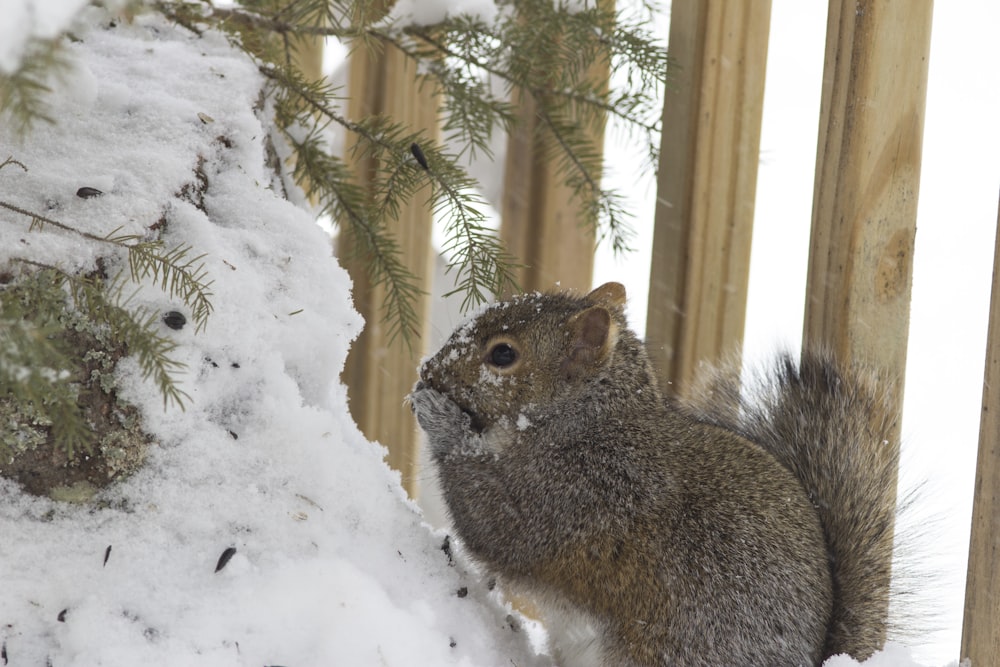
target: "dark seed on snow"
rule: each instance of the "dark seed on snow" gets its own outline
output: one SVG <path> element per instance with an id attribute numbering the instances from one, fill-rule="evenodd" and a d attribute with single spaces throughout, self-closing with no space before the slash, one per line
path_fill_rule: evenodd
<path id="1" fill-rule="evenodd" d="M 450 543 L 450 536 L 446 535 L 440 548 L 446 556 L 448 560 L 448 565 L 454 565 L 453 560 Z"/>
<path id="2" fill-rule="evenodd" d="M 89 187 L 82 187 L 77 190 L 76 195 L 81 198 L 87 199 L 99 196 L 103 194 L 103 192 L 95 188 Z"/>
<path id="3" fill-rule="evenodd" d="M 164 314 L 163 319 L 164 324 L 171 329 L 178 330 L 182 329 L 186 323 L 186 317 L 181 313 L 177 311 L 171 311 Z"/>
<path id="4" fill-rule="evenodd" d="M 215 572 L 218 572 L 225 567 L 230 560 L 237 551 L 235 547 L 227 547 L 222 553 L 219 559 L 216 567 Z"/>
<path id="5" fill-rule="evenodd" d="M 461 598 L 465 598 L 468 594 L 468 588 L 463 586 L 464 587 L 459 588 L 456 593 L 457 597 Z"/>
<path id="6" fill-rule="evenodd" d="M 58 613 L 57 619 L 58 621 L 63 623 L 65 622 L 68 609 L 64 609 Z"/>
<path id="7" fill-rule="evenodd" d="M 112 545 L 108 545 L 105 551 L 103 563 L 105 567 L 107 563 L 112 549 Z"/>

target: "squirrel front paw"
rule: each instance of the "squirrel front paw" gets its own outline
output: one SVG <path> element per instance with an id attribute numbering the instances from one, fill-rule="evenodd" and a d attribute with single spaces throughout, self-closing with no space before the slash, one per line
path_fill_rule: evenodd
<path id="1" fill-rule="evenodd" d="M 420 381 L 408 398 L 418 422 L 427 435 L 433 454 L 442 455 L 469 441 L 474 434 L 471 424 L 471 416 L 465 412 L 453 401 L 445 395 L 421 382 Z"/>

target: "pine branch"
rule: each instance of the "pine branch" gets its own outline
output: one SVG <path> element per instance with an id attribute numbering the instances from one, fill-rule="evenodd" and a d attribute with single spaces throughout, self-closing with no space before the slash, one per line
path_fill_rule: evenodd
<path id="1" fill-rule="evenodd" d="M 102 237 L 79 229 L 67 224 L 0 200 L 0 207 L 10 210 L 31 219 L 29 231 L 40 231 L 48 224 L 61 230 L 95 242 L 112 245 L 127 251 L 132 280 L 137 283 L 148 277 L 172 298 L 180 297 L 191 310 L 197 333 L 204 328 L 213 309 L 210 299 L 212 295 L 210 288 L 213 281 L 206 281 L 207 272 L 202 261 L 204 254 L 188 258 L 193 249 L 190 245 L 179 245 L 164 252 L 164 244 L 161 240 L 145 241 L 138 235 L 116 235 L 117 229 Z M 0 168 L 9 163 L 9 158 Z"/>
<path id="2" fill-rule="evenodd" d="M 107 285 L 97 278 L 76 276 L 64 273 L 76 307 L 94 322 L 107 327 L 113 340 L 124 347 L 130 355 L 136 358 L 144 380 L 152 378 L 163 397 L 165 410 L 171 403 L 182 409 L 186 400 L 190 400 L 190 396 L 178 387 L 174 375 L 186 367 L 183 363 L 170 358 L 170 354 L 177 348 L 177 342 L 158 334 L 158 315 L 140 307 L 129 309 L 125 307 L 129 299 L 121 300 L 123 281 L 117 278 Z"/>
<path id="3" fill-rule="evenodd" d="M 59 316 L 65 309 L 66 295 L 62 288 L 62 280 L 52 273 L 39 271 L 28 279 L 3 287 L 0 294 L 0 337 L 4 342 L 0 347 L 0 400 L 15 401 L 33 415 L 33 422 L 50 428 L 54 439 L 71 458 L 77 450 L 92 451 L 94 436 L 76 403 L 76 392 L 69 381 L 79 375 L 76 363 L 57 342 L 65 327 Z"/>
<path id="4" fill-rule="evenodd" d="M 513 273 L 518 266 L 515 258 L 509 255 L 493 231 L 486 226 L 486 217 L 481 210 L 487 205 L 478 194 L 475 182 L 456 166 L 454 156 L 447 155 L 432 147 L 423 149 L 418 146 L 415 150 L 423 157 L 422 166 L 429 176 L 434 187 L 429 203 L 434 213 L 443 216 L 446 222 L 446 238 L 444 254 L 450 259 L 445 273 L 456 272 L 455 288 L 446 294 L 464 293 L 462 309 L 488 301 L 490 297 L 518 287 Z"/>
<path id="5" fill-rule="evenodd" d="M 187 394 L 178 388 L 173 375 L 184 366 L 170 357 L 177 344 L 158 333 L 158 316 L 141 308 L 129 308 L 122 296 L 125 281 L 119 278 L 108 283 L 97 276 L 77 276 L 44 263 L 15 257 L 14 261 L 34 268 L 35 278 L 27 282 L 28 287 L 18 290 L 0 289 L 4 318 L 23 323 L 9 330 L 15 333 L 24 330 L 25 321 L 35 327 L 55 326 L 58 332 L 63 329 L 62 316 L 68 311 L 67 294 L 75 310 L 95 326 L 105 328 L 114 342 L 136 357 L 144 379 L 153 378 L 163 396 L 165 409 L 171 403 L 183 408 Z M 182 244 L 166 251 L 162 240 L 148 241 L 137 235 L 117 234 L 118 229 L 103 237 L 0 200 L 0 206 L 30 219 L 29 232 L 48 226 L 127 253 L 132 283 L 149 279 L 173 298 L 180 298 L 191 310 L 197 331 L 203 329 L 212 310 L 210 285 L 201 255 L 191 258 L 192 246 Z M 24 368 L 53 369 L 57 380 L 78 367 L 76 362 L 70 362 L 54 347 L 41 344 L 36 334 L 35 339 L 20 337 L 22 345 L 0 349 L 0 370 Z M 45 409 L 51 417 L 53 432 L 71 455 L 73 449 L 84 442 L 80 425 L 72 416 L 79 411 L 59 386 L 66 382 L 55 382 L 48 376 L 52 405 Z M 29 373 L 21 384 L 12 384 L 18 372 L 0 378 L 0 391 L 6 386 L 15 396 L 41 407 L 45 395 L 33 393 L 40 380 Z M 27 170 L 23 164 L 9 157 L 0 167 L 16 164 Z M 18 308 L 19 298 L 31 304 L 30 308 Z M 34 347 L 25 345 L 35 340 Z"/>
<path id="6" fill-rule="evenodd" d="M 203 20 L 233 31 L 235 42 L 259 59 L 259 70 L 274 85 L 276 120 L 295 153 L 294 175 L 373 258 L 366 265 L 374 283 L 385 285 L 389 296 L 383 312 L 407 338 L 409 311 L 401 307 L 404 295 L 413 289 L 385 224 L 429 182 L 428 206 L 446 220 L 447 248 L 466 307 L 510 286 L 514 259 L 506 255 L 486 223 L 476 185 L 456 163 L 465 153 L 490 155 L 490 137 L 497 126 L 508 132 L 516 121 L 515 108 L 505 99 L 514 90 L 534 102 L 559 173 L 581 203 L 585 221 L 619 254 L 629 247 L 631 232 L 622 198 L 600 187 L 602 168 L 601 152 L 586 131 L 602 131 L 609 115 L 625 121 L 626 133 L 644 138 L 646 155 L 658 155 L 660 112 L 656 91 L 665 82 L 666 52 L 648 31 L 648 16 L 630 16 L 594 5 L 579 11 L 549 0 L 510 0 L 513 11 L 502 12 L 492 24 L 469 16 L 453 16 L 434 26 L 398 26 L 384 22 L 383 4 L 375 1 L 253 0 L 234 7 L 203 6 Z M 337 93 L 327 83 L 307 81 L 291 66 L 289 55 L 297 39 L 328 35 L 352 42 L 354 48 L 397 50 L 413 63 L 440 100 L 446 138 L 456 146 L 454 155 L 440 152 L 423 136 L 385 118 L 349 119 L 336 107 Z M 350 185 L 355 177 L 340 161 L 320 157 L 324 147 L 318 135 L 328 122 L 340 125 L 355 139 L 351 156 L 373 166 L 369 188 Z M 626 73 L 626 83 L 619 91 L 607 91 L 605 82 L 587 78 L 590 67 L 601 60 Z M 490 91 L 494 81 L 504 87 L 499 95 Z M 167 13 L 174 3 L 161 3 Z M 421 157 L 409 153 L 415 145 Z"/>
<path id="7" fill-rule="evenodd" d="M 325 27 L 318 25 L 303 25 L 254 14 L 238 9 L 214 8 L 213 16 L 260 30 L 303 36 L 332 36 L 344 40 L 373 40 L 397 49 L 414 61 L 437 81 L 447 100 L 460 100 L 478 106 L 472 113 L 461 107 L 447 108 L 457 119 L 453 122 L 446 121 L 445 131 L 454 130 L 480 150 L 488 149 L 480 137 L 489 135 L 494 124 L 482 122 L 482 111 L 497 117 L 506 129 L 513 120 L 513 111 L 509 104 L 486 96 L 474 77 L 462 76 L 460 71 L 488 73 L 506 82 L 509 87 L 523 89 L 536 99 L 543 96 L 563 97 L 577 105 L 593 107 L 597 111 L 613 114 L 649 133 L 657 133 L 660 128 L 655 95 L 648 94 L 665 80 L 667 59 L 662 46 L 645 37 L 638 25 L 616 26 L 614 14 L 593 9 L 586 12 L 544 11 L 545 20 L 520 22 L 533 28 L 522 36 L 518 45 L 500 49 L 496 44 L 509 44 L 513 22 L 495 31 L 481 21 L 460 15 L 435 26 L 407 26 L 398 32 L 406 37 L 419 39 L 429 50 L 409 46 L 390 28 L 364 25 Z M 628 92 L 610 104 L 593 90 L 551 85 L 530 72 L 538 61 L 554 61 L 539 69 L 546 73 L 559 72 L 570 81 L 578 79 L 582 70 L 593 63 L 602 48 L 628 68 L 630 83 L 634 74 L 641 75 L 636 92 Z M 604 38 L 595 36 L 594 25 L 609 28 L 611 36 Z M 629 112 L 640 104 L 649 108 L 639 117 Z M 553 39 L 553 27 L 555 32 L 575 39 Z M 459 67 L 446 65 L 445 58 L 460 62 Z M 455 48 L 448 45 L 452 42 L 466 46 Z M 528 60 L 517 54 L 532 54 Z M 353 132 L 345 121 L 337 121 Z M 526 6 L 546 3 L 522 3 Z"/>
<path id="8" fill-rule="evenodd" d="M 49 425 L 57 442 L 61 443 L 69 456 L 79 449 L 91 451 L 93 435 L 77 406 L 75 393 L 68 385 L 67 379 L 73 375 L 74 366 L 67 354 L 54 343 L 54 336 L 62 329 L 57 326 L 34 326 L 22 317 L 5 314 L 0 320 L 0 337 L 5 342 L 0 348 L 0 400 L 17 400 L 20 404 L 33 406 L 37 421 Z M 0 305 L 5 311 L 10 311 L 8 299 L 3 299 Z M 4 447 L 0 441 L 0 454 Z"/>
<path id="9" fill-rule="evenodd" d="M 41 323 L 63 329 L 63 314 L 71 309 L 95 325 L 106 329 L 111 341 L 135 356 L 142 372 L 142 379 L 153 378 L 164 398 L 164 408 L 171 402 L 183 409 L 185 399 L 191 398 L 177 387 L 173 375 L 186 366 L 168 356 L 178 347 L 175 342 L 158 334 L 158 316 L 140 307 L 132 309 L 127 308 L 128 299 L 121 299 L 125 282 L 118 277 L 109 283 L 94 275 L 84 276 L 72 274 L 50 265 L 18 258 L 17 263 L 33 267 L 36 273 L 26 287 L 13 293 L 1 292 L 6 313 L 19 296 L 31 306 L 18 312 L 22 321 L 35 322 L 41 316 Z M 59 366 L 56 374 L 47 373 L 50 382 L 76 376 L 76 361 Z M 39 347 L 39 354 L 50 354 Z M 68 292 L 70 304 L 65 301 Z M 59 356 L 49 355 L 58 360 Z"/>
<path id="10" fill-rule="evenodd" d="M 38 122 L 54 123 L 54 119 L 49 115 L 45 97 L 50 91 L 49 82 L 53 76 L 63 73 L 68 69 L 68 62 L 61 51 L 61 39 L 45 40 L 31 37 L 24 50 L 20 65 L 13 73 L 0 73 L 0 121 L 8 117 L 17 135 L 24 135 Z"/>
<path id="11" fill-rule="evenodd" d="M 206 254 L 189 257 L 194 248 L 189 245 L 178 245 L 164 252 L 164 244 L 161 240 L 145 241 L 138 235 L 107 236 L 105 240 L 127 249 L 131 279 L 136 283 L 148 278 L 172 298 L 180 298 L 191 310 L 192 317 L 196 324 L 196 333 L 203 330 L 213 309 L 210 299 L 212 281 L 206 281 L 207 272 L 202 261 Z"/>
<path id="12" fill-rule="evenodd" d="M 413 306 L 421 291 L 414 276 L 404 266 L 398 244 L 384 228 L 381 219 L 371 215 L 368 191 L 350 182 L 353 176 L 344 163 L 324 150 L 320 139 L 315 131 L 299 141 L 290 132 L 285 135 L 297 158 L 294 173 L 297 180 L 307 177 L 320 203 L 322 213 L 331 215 L 354 240 L 357 252 L 365 258 L 364 266 L 372 283 L 384 287 L 386 296 L 382 309 L 390 341 L 400 336 L 407 345 L 411 345 L 419 325 L 419 318 Z"/>

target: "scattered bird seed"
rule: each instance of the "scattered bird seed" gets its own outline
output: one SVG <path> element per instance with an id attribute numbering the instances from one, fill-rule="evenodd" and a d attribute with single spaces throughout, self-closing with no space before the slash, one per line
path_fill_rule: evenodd
<path id="1" fill-rule="evenodd" d="M 298 493 L 296 493 L 295 496 L 321 511 L 324 511 L 322 507 L 317 503 L 308 497 Z"/>
<path id="2" fill-rule="evenodd" d="M 103 192 L 95 188 L 89 187 L 82 187 L 77 190 L 76 195 L 80 198 L 88 199 L 99 196 L 103 194 Z"/>
<path id="3" fill-rule="evenodd" d="M 106 566 L 112 549 L 112 545 L 108 545 L 105 551 L 103 562 L 103 566 Z"/>
<path id="4" fill-rule="evenodd" d="M 186 317 L 181 313 L 177 311 L 170 311 L 164 314 L 163 319 L 164 324 L 171 329 L 178 330 L 182 329 L 186 323 Z"/>
<path id="5" fill-rule="evenodd" d="M 222 553 L 217 563 L 215 570 L 216 573 L 223 569 L 234 555 L 237 551 L 235 547 L 227 547 Z"/>

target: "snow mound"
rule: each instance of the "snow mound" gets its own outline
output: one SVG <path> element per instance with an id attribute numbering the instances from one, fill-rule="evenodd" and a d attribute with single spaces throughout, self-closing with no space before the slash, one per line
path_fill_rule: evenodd
<path id="1" fill-rule="evenodd" d="M 0 632 L 5 664 L 74 666 L 195 665 L 543 665 L 485 582 L 453 560 L 442 535 L 430 532 L 383 461 L 383 449 L 363 439 L 350 417 L 339 376 L 349 344 L 363 324 L 350 302 L 350 279 L 332 258 L 329 240 L 307 212 L 287 201 L 283 180 L 275 176 L 260 75 L 250 60 L 212 32 L 200 38 L 152 16 L 121 24 L 90 8 L 68 51 L 75 60 L 74 75 L 50 99 L 57 122 L 19 140 L 0 127 L 0 159 L 10 154 L 29 170 L 9 166 L 0 171 L 0 200 L 96 234 L 147 234 L 159 228 L 168 247 L 188 243 L 203 257 L 212 285 L 214 311 L 204 331 L 195 334 L 189 311 L 155 286 L 145 285 L 132 301 L 156 312 L 181 311 L 189 323 L 179 331 L 162 328 L 180 344 L 173 356 L 186 364 L 180 387 L 192 397 L 184 409 L 164 409 L 162 397 L 126 358 L 119 367 L 122 395 L 141 409 L 156 443 L 138 474 L 104 491 L 89 505 L 69 505 L 26 495 L 10 482 L 0 481 Z M 0 215 L 0 264 L 14 256 L 74 270 L 90 270 L 108 247 L 52 228 L 28 231 L 30 220 L 4 209 Z M 104 193 L 87 199 L 75 195 L 81 186 Z"/>

